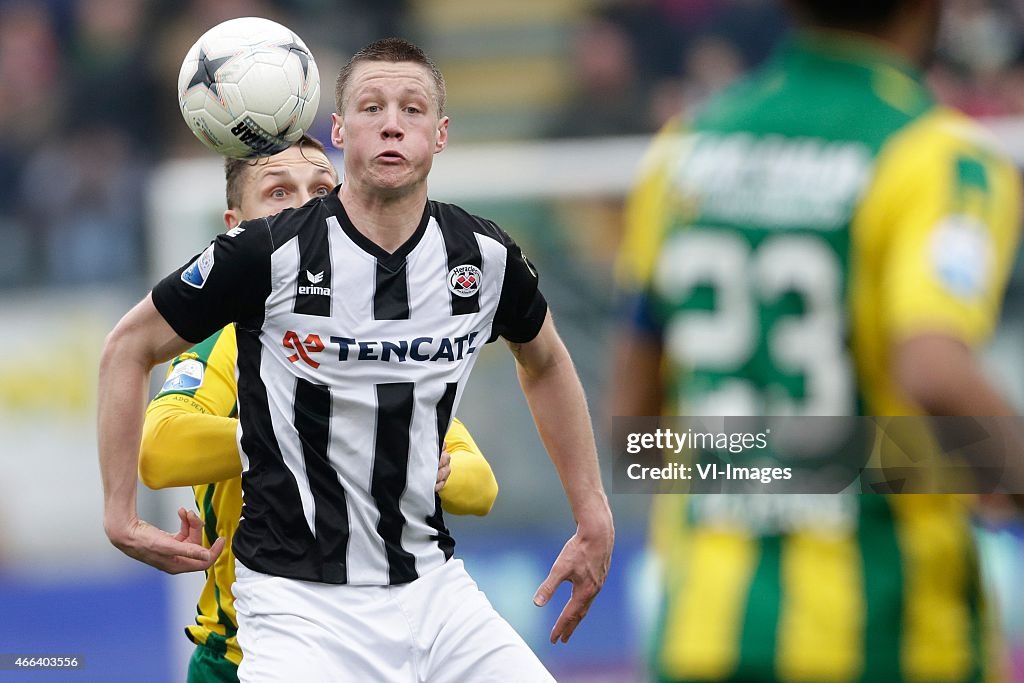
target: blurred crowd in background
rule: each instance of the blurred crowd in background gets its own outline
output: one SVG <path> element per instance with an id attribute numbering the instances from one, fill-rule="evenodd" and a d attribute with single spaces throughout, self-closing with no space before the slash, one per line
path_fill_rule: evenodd
<path id="1" fill-rule="evenodd" d="M 535 0 L 462 3 L 452 0 L 185 0 L 2 0 L 0 6 L 0 140 L 0 288 L 128 282 L 145 274 L 144 190 L 149 172 L 164 159 L 209 154 L 188 132 L 176 107 L 176 81 L 182 55 L 205 30 L 228 17 L 262 15 L 285 23 L 303 37 L 318 59 L 324 86 L 318 134 L 325 138 L 336 70 L 352 51 L 379 35 L 402 34 L 422 43 L 449 78 L 453 143 L 538 138 L 650 134 L 675 113 L 689 110 L 767 58 L 788 29 L 778 0 Z M 1024 0 L 949 0 L 939 57 L 927 74 L 939 97 L 974 116 L 1024 115 Z"/>

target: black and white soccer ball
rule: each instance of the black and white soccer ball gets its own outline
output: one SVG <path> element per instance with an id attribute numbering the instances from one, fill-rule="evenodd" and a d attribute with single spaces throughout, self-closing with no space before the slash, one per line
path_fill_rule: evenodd
<path id="1" fill-rule="evenodd" d="M 178 98 L 182 115 L 196 137 L 212 150 L 225 157 L 250 158 L 275 154 L 294 144 L 312 126 L 320 100 L 320 78 L 312 53 L 298 36 L 285 26 L 263 18 L 247 17 L 225 21 L 204 33 L 188 52 L 183 62 L 178 78 Z"/>

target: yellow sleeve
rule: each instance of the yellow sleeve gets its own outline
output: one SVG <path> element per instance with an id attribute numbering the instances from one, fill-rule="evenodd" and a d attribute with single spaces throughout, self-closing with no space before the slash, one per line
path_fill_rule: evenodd
<path id="1" fill-rule="evenodd" d="M 872 224 L 878 246 L 872 250 L 878 260 L 881 323 L 889 340 L 925 333 L 947 334 L 974 346 L 990 335 L 998 320 L 1002 298 L 1017 250 L 1020 213 L 1020 180 L 1014 166 L 977 125 L 959 114 L 940 109 L 922 118 L 883 149 L 874 190 L 864 206 L 865 223 Z"/>
<path id="2" fill-rule="evenodd" d="M 672 162 L 680 158 L 684 142 L 680 120 L 671 120 L 655 137 L 642 162 L 636 183 L 627 200 L 624 213 L 624 233 L 616 264 L 616 279 L 618 288 L 625 293 L 639 293 L 646 289 L 652 276 L 662 237 L 668 226 L 670 187 Z"/>
<path id="3" fill-rule="evenodd" d="M 444 439 L 445 448 L 451 457 L 451 474 L 439 494 L 443 509 L 451 514 L 485 516 L 492 508 L 498 493 L 498 485 L 492 469 L 466 428 L 458 419 L 454 419 Z"/>
<path id="4" fill-rule="evenodd" d="M 233 325 L 228 327 L 174 360 L 162 389 L 150 404 L 145 417 L 139 463 L 140 480 L 151 488 L 200 485 L 232 478 L 241 475 L 241 462 L 236 443 L 236 385 L 234 369 L 237 352 Z"/>

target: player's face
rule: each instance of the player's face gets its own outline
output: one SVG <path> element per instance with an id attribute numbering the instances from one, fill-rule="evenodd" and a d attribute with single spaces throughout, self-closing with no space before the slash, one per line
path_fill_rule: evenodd
<path id="1" fill-rule="evenodd" d="M 434 82 L 427 68 L 416 63 L 364 62 L 356 66 L 348 83 L 344 111 L 333 116 L 332 143 L 344 150 L 346 183 L 357 189 L 387 196 L 400 195 L 424 187 L 435 154 L 443 149 L 447 140 L 448 118 L 439 116 Z"/>
<path id="2" fill-rule="evenodd" d="M 336 184 L 336 177 L 331 163 L 323 153 L 308 147 L 294 146 L 245 170 L 240 207 L 225 212 L 225 222 L 230 229 L 242 221 L 274 215 L 285 209 L 301 206 L 316 196 L 326 196 Z"/>

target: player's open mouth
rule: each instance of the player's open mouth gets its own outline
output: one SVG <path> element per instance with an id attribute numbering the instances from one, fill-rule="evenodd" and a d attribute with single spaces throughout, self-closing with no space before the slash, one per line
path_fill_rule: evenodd
<path id="1" fill-rule="evenodd" d="M 406 158 L 398 152 L 393 150 L 389 150 L 379 154 L 377 157 L 378 159 L 386 161 L 401 161 Z"/>

